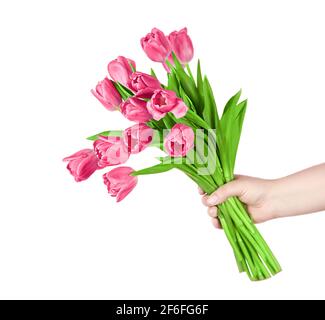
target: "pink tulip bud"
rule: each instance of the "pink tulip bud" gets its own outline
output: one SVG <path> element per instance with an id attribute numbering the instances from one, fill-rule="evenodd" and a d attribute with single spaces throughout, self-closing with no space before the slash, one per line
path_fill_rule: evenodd
<path id="1" fill-rule="evenodd" d="M 107 110 L 112 111 L 116 110 L 118 108 L 122 101 L 122 99 L 119 93 L 116 89 L 112 81 L 110 80 L 106 77 L 106 78 L 98 83 L 95 90 L 91 90 L 92 94 L 98 99 Z"/>
<path id="2" fill-rule="evenodd" d="M 119 56 L 118 58 L 112 61 L 108 64 L 108 72 L 112 79 L 116 82 L 118 82 L 128 87 L 130 82 L 130 77 L 133 72 L 131 65 L 133 66 L 134 70 L 136 69 L 136 65 L 134 61 L 130 59 L 126 58 L 122 56 Z"/>
<path id="3" fill-rule="evenodd" d="M 97 165 L 101 168 L 108 166 L 118 165 L 124 163 L 128 160 L 129 156 L 129 151 L 128 153 L 127 147 L 124 143 L 123 139 L 120 137 L 114 137 L 116 136 L 108 137 L 100 136 L 99 139 L 94 142 L 94 150 L 99 160 Z"/>
<path id="4" fill-rule="evenodd" d="M 187 32 L 187 28 L 183 28 L 183 29 L 177 32 L 177 31 L 172 32 L 168 37 L 170 43 L 173 51 L 182 64 L 186 64 L 190 62 L 192 60 L 194 53 L 193 45 L 191 39 L 188 35 Z"/>
<path id="5" fill-rule="evenodd" d="M 183 124 L 176 124 L 171 130 L 171 132 L 167 135 L 165 139 L 164 144 L 165 149 L 170 156 L 175 157 L 185 157 L 189 150 L 191 150 L 194 146 L 194 133 L 192 128 L 187 126 Z"/>
<path id="6" fill-rule="evenodd" d="M 136 72 L 131 75 L 130 89 L 137 93 L 137 92 L 141 92 L 142 90 L 153 91 L 162 87 L 159 81 L 154 77 L 150 75 L 144 73 L 138 72 Z"/>
<path id="7" fill-rule="evenodd" d="M 130 174 L 135 171 L 129 167 L 118 167 L 103 175 L 104 184 L 107 186 L 108 193 L 113 197 L 116 197 L 117 202 L 119 202 L 125 198 L 135 187 L 137 184 L 137 177 L 130 176 Z"/>
<path id="8" fill-rule="evenodd" d="M 152 129 L 143 123 L 141 123 L 133 126 L 125 130 L 123 134 L 124 142 L 128 147 L 129 152 L 133 154 L 134 154 L 138 153 L 142 151 L 148 146 L 149 146 L 152 141 L 154 132 L 153 129 Z"/>
<path id="9" fill-rule="evenodd" d="M 128 120 L 138 122 L 146 122 L 152 119 L 152 115 L 148 112 L 147 107 L 147 102 L 141 99 L 136 97 L 132 97 L 127 100 L 123 103 L 121 105 L 121 111 L 122 113 Z"/>
<path id="10" fill-rule="evenodd" d="M 167 38 L 164 34 L 163 32 L 156 28 L 154 28 L 151 32 L 141 39 L 141 45 L 143 49 L 147 55 L 150 59 L 156 62 L 160 62 L 164 63 L 170 54 L 171 52 L 171 47 Z"/>
<path id="11" fill-rule="evenodd" d="M 85 180 L 91 176 L 98 168 L 98 160 L 93 150 L 89 149 L 83 149 L 70 156 L 63 159 L 63 161 L 68 162 L 67 168 L 75 179 L 76 182 L 79 182 Z"/>
<path id="12" fill-rule="evenodd" d="M 150 112 L 155 120 L 159 120 L 165 116 L 167 112 L 172 112 L 176 118 L 180 118 L 184 116 L 187 112 L 188 108 L 185 104 L 181 99 L 177 97 L 175 92 L 168 90 L 160 89 L 156 89 L 150 101 L 148 101 L 147 106 L 148 111 Z"/>

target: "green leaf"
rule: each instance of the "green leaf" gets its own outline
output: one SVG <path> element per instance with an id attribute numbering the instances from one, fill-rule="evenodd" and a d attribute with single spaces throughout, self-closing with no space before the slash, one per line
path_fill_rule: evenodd
<path id="1" fill-rule="evenodd" d="M 167 66 L 168 66 L 171 71 L 172 69 L 173 71 L 174 67 L 170 62 L 167 58 L 167 60 L 165 62 Z"/>
<path id="2" fill-rule="evenodd" d="M 154 166 L 137 171 L 133 172 L 132 175 L 133 176 L 145 175 L 161 173 L 169 171 L 175 168 L 180 170 L 194 177 L 198 176 L 196 169 L 194 168 L 190 165 L 178 163 L 171 163 L 163 164 L 163 163 Z M 163 161 L 172 161 L 170 162 L 177 161 L 183 161 L 186 159 L 182 158 L 173 158 L 168 156 L 166 157 L 161 157 L 158 159 L 162 162 Z"/>
<path id="3" fill-rule="evenodd" d="M 131 96 L 134 96 L 134 94 L 130 89 L 123 85 L 124 84 L 119 83 L 120 87 L 127 93 Z"/>
<path id="4" fill-rule="evenodd" d="M 151 76 L 152 76 L 157 79 L 159 78 L 157 77 L 155 72 L 151 67 Z"/>
<path id="5" fill-rule="evenodd" d="M 168 84 L 167 89 L 175 92 L 178 97 L 180 97 L 179 87 L 179 83 L 175 73 L 172 73 L 168 74 Z"/>
<path id="6" fill-rule="evenodd" d="M 204 77 L 203 86 L 204 107 L 203 114 L 204 120 L 209 124 L 212 129 L 217 129 L 219 120 L 217 109 L 217 107 L 213 93 L 213 92 L 207 77 L 206 76 Z"/>
<path id="7" fill-rule="evenodd" d="M 226 150 L 224 134 L 218 114 L 217 107 L 212 89 L 207 77 L 204 77 L 203 85 L 204 101 L 204 108 L 203 113 L 204 119 L 209 125 L 211 129 L 215 129 L 215 134 L 213 143 L 217 143 L 217 151 L 218 155 L 216 159 L 220 159 L 220 164 L 223 170 L 225 179 L 229 182 L 233 175 L 231 171 L 231 167 L 229 163 L 229 158 Z"/>
<path id="8" fill-rule="evenodd" d="M 169 161 L 170 157 L 168 156 L 164 156 L 166 157 L 156 157 L 156 159 L 162 163 L 167 163 L 165 162 Z"/>
<path id="9" fill-rule="evenodd" d="M 188 120 L 184 117 L 180 118 L 176 118 L 172 113 L 167 114 L 169 115 L 171 119 L 176 123 L 174 124 L 179 123 L 184 124 L 188 126 L 193 127 L 193 123 Z"/>
<path id="10" fill-rule="evenodd" d="M 133 92 L 124 86 L 120 83 L 118 82 L 114 82 L 114 85 L 117 90 L 120 94 L 122 98 L 124 101 L 133 96 L 134 96 Z"/>
<path id="11" fill-rule="evenodd" d="M 173 57 L 175 65 L 175 66 L 171 71 L 171 72 L 176 74 L 176 75 L 179 80 L 180 84 L 188 96 L 193 102 L 196 108 L 200 104 L 199 97 L 195 82 L 184 70 L 183 66 L 182 65 L 179 61 L 174 53 L 173 52 Z"/>
<path id="12" fill-rule="evenodd" d="M 158 130 L 164 129 L 165 128 L 164 126 L 164 122 L 163 124 L 162 120 L 157 121 L 155 120 L 151 120 L 147 122 L 146 125 L 153 129 Z"/>
<path id="13" fill-rule="evenodd" d="M 156 130 L 155 129 L 153 138 L 150 144 L 150 147 L 156 147 L 164 151 L 164 145 L 163 132 L 159 130 Z"/>
<path id="14" fill-rule="evenodd" d="M 135 171 L 130 175 L 135 176 L 145 175 L 154 174 L 165 172 L 166 172 L 174 168 L 174 165 L 172 164 L 159 164 L 154 166 L 146 168 L 141 170 Z"/>
<path id="15" fill-rule="evenodd" d="M 89 140 L 93 141 L 98 139 L 100 135 L 101 136 L 106 136 L 104 137 L 111 136 L 116 136 L 121 137 L 123 133 L 123 131 L 121 130 L 112 130 L 108 131 L 105 131 L 89 137 L 86 139 Z"/>
<path id="16" fill-rule="evenodd" d="M 226 115 L 227 117 L 227 113 L 229 109 L 235 107 L 237 105 L 241 95 L 241 88 L 235 95 L 230 98 L 225 107 L 223 113 L 222 117 L 223 119 Z"/>
<path id="17" fill-rule="evenodd" d="M 184 173 L 190 178 L 198 185 L 204 190 L 210 194 L 211 193 L 215 190 L 215 186 L 211 183 L 210 182 L 208 178 L 203 176 L 198 175 L 198 174 L 195 167 L 191 165 L 183 164 L 159 164 L 154 166 L 137 171 L 136 171 L 131 174 L 132 176 L 136 176 L 154 174 L 161 173 L 169 171 L 173 169 L 178 169 Z M 167 157 L 161 157 L 160 160 L 164 160 L 168 159 L 173 160 L 180 160 L 178 159 Z"/>
<path id="18" fill-rule="evenodd" d="M 198 60 L 197 67 L 197 86 L 200 92 L 203 88 L 203 79 L 201 69 L 201 65 L 200 60 Z"/>
<path id="19" fill-rule="evenodd" d="M 166 165 L 167 164 L 171 164 L 175 166 L 175 168 L 179 168 L 179 166 L 183 166 L 186 165 L 186 157 L 176 157 L 166 156 L 164 157 L 157 157 L 157 158 L 161 163 Z"/>
<path id="20" fill-rule="evenodd" d="M 180 164 L 182 165 L 175 165 L 175 169 L 176 168 L 184 173 L 198 185 L 209 194 L 215 191 L 215 186 L 211 184 L 208 177 L 203 176 L 199 175 L 196 167 L 192 165 L 184 164 Z"/>
<path id="21" fill-rule="evenodd" d="M 238 93 L 232 97 L 227 104 L 228 105 L 227 109 L 224 113 L 222 118 L 220 122 L 221 126 L 224 136 L 226 153 L 228 157 L 231 172 L 233 172 L 239 143 L 242 130 L 243 123 L 246 111 L 247 105 L 247 99 L 238 104 L 237 103 L 239 99 L 239 93 Z"/>
<path id="22" fill-rule="evenodd" d="M 194 83 L 195 83 L 195 80 L 190 67 L 189 64 L 186 64 L 186 69 L 188 74 Z"/>
<path id="23" fill-rule="evenodd" d="M 211 128 L 208 123 L 199 116 L 194 112 L 192 110 L 188 110 L 184 118 L 189 121 L 196 125 L 196 127 L 206 129 L 208 130 L 211 129 Z"/>
<path id="24" fill-rule="evenodd" d="M 172 115 L 171 113 L 167 113 L 162 119 L 165 126 L 165 128 L 170 129 L 175 125 L 175 121 L 173 120 Z"/>
<path id="25" fill-rule="evenodd" d="M 136 70 L 132 63 L 130 61 L 128 62 L 130 67 L 132 71 L 132 72 L 136 72 Z"/>
<path id="26" fill-rule="evenodd" d="M 189 97 L 187 95 L 181 86 L 179 86 L 179 96 L 184 102 L 191 110 L 195 111 L 195 107 L 193 103 Z"/>
<path id="27" fill-rule="evenodd" d="M 197 107 L 198 114 L 201 116 L 203 116 L 204 104 L 203 84 L 203 80 L 202 76 L 200 60 L 198 60 L 197 69 L 197 88 L 199 96 L 200 102 L 198 106 Z"/>
<path id="28" fill-rule="evenodd" d="M 238 148 L 240 140 L 242 129 L 247 107 L 247 100 L 246 100 L 242 102 L 237 106 L 237 112 L 234 123 L 235 131 L 234 129 L 235 134 L 232 136 L 231 141 L 232 141 L 231 148 L 231 152 L 230 156 L 231 160 L 232 170 L 234 170 L 235 162 Z"/>

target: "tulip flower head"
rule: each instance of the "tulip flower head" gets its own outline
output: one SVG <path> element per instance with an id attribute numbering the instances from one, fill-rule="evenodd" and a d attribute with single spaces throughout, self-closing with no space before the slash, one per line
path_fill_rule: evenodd
<path id="1" fill-rule="evenodd" d="M 94 150 L 99 160 L 97 165 L 102 168 L 109 166 L 118 165 L 124 163 L 128 160 L 129 156 L 129 151 L 128 153 L 127 147 L 124 143 L 123 138 L 114 136 L 110 137 L 99 136 L 99 139 L 94 142 Z"/>
<path id="2" fill-rule="evenodd" d="M 110 80 L 106 77 L 105 79 L 101 81 L 97 84 L 96 88 L 91 90 L 92 94 L 99 100 L 106 109 L 110 111 L 114 111 L 118 109 L 122 101 L 122 99 L 119 93 L 116 89 L 112 81 Z"/>
<path id="3" fill-rule="evenodd" d="M 136 97 L 132 97 L 127 100 L 121 104 L 121 111 L 122 113 L 128 120 L 137 122 L 141 123 L 142 122 L 146 122 L 152 119 L 152 115 L 148 112 L 147 107 L 147 102 L 141 99 Z"/>
<path id="4" fill-rule="evenodd" d="M 133 154 L 134 154 L 138 153 L 142 151 L 148 146 L 149 146 L 153 139 L 153 135 L 154 133 L 153 129 L 152 129 L 143 123 L 141 123 L 133 126 L 125 130 L 123 134 L 124 143 L 128 146 L 128 151 Z"/>
<path id="5" fill-rule="evenodd" d="M 98 159 L 96 155 L 92 149 L 84 149 L 77 152 L 70 156 L 63 159 L 63 161 L 68 162 L 67 168 L 71 174 L 75 179 L 76 183 L 88 179 L 98 168 Z"/>
<path id="6" fill-rule="evenodd" d="M 159 81 L 154 77 L 150 75 L 140 72 L 134 72 L 131 76 L 130 89 L 135 92 L 140 92 L 143 90 L 151 91 L 153 93 L 154 90 L 161 88 L 161 85 Z"/>
<path id="7" fill-rule="evenodd" d="M 178 98 L 175 92 L 169 90 L 161 89 L 156 89 L 150 101 L 148 101 L 147 106 L 148 111 L 150 112 L 155 120 L 160 120 L 169 112 L 173 113 L 176 118 L 180 118 L 184 116 L 187 112 L 188 108 L 185 104 L 182 99 Z"/>
<path id="8" fill-rule="evenodd" d="M 170 133 L 166 136 L 164 143 L 165 149 L 170 156 L 175 157 L 184 157 L 194 146 L 194 133 L 192 128 L 187 126 L 183 124 L 175 124 L 172 129 Z"/>
<path id="9" fill-rule="evenodd" d="M 168 37 L 172 50 L 175 54 L 176 56 L 183 65 L 187 64 L 192 60 L 194 53 L 194 51 L 192 41 L 190 37 L 188 36 L 187 32 L 187 28 L 183 28 L 182 30 L 172 32 Z M 168 59 L 172 61 L 172 58 Z"/>
<path id="10" fill-rule="evenodd" d="M 104 184 L 106 185 L 108 192 L 112 197 L 116 197 L 117 202 L 121 201 L 134 189 L 137 184 L 137 178 L 130 175 L 134 170 L 129 167 L 118 167 L 103 175 Z"/>
<path id="11" fill-rule="evenodd" d="M 156 28 L 153 28 L 151 32 L 141 39 L 141 45 L 143 49 L 147 55 L 152 61 L 164 63 L 170 54 L 171 52 L 171 47 L 169 42 L 167 38 L 164 34 L 163 32 Z"/>
<path id="12" fill-rule="evenodd" d="M 136 65 L 134 61 L 130 59 L 126 58 L 122 56 L 119 56 L 118 58 L 114 60 L 109 63 L 107 68 L 109 74 L 114 81 L 117 82 L 121 83 L 123 85 L 128 87 L 130 83 L 130 77 L 133 72 L 132 68 L 132 66 L 134 70 L 136 69 Z"/>

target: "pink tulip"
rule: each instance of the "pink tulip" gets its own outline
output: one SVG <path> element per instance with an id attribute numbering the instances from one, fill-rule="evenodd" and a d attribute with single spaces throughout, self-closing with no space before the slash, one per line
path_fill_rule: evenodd
<path id="1" fill-rule="evenodd" d="M 129 156 L 129 151 L 128 153 L 127 147 L 124 143 L 123 138 L 114 136 L 110 137 L 99 136 L 99 139 L 94 142 L 94 150 L 99 160 L 97 165 L 101 168 L 108 166 L 118 165 L 124 163 L 128 160 Z"/>
<path id="2" fill-rule="evenodd" d="M 128 59 L 122 56 L 119 56 L 118 58 L 112 61 L 108 64 L 108 72 L 113 80 L 117 82 L 119 82 L 125 86 L 129 86 L 130 81 L 130 77 L 133 72 L 131 65 L 132 65 L 134 69 L 136 69 L 136 65 L 134 61 L 130 59 Z"/>
<path id="3" fill-rule="evenodd" d="M 149 146 L 152 141 L 154 132 L 153 129 L 152 129 L 143 123 L 141 123 L 133 126 L 125 130 L 123 134 L 124 142 L 128 147 L 129 152 L 133 154 L 134 154 L 138 153 L 142 151 L 148 146 Z"/>
<path id="4" fill-rule="evenodd" d="M 91 176 L 98 168 L 98 160 L 93 150 L 89 149 L 83 149 L 70 156 L 63 159 L 63 161 L 68 162 L 67 168 L 75 179 L 76 182 L 79 182 L 85 180 Z"/>
<path id="5" fill-rule="evenodd" d="M 177 32 L 177 31 L 172 32 L 168 37 L 170 43 L 173 51 L 182 64 L 186 64 L 190 62 L 192 60 L 194 53 L 193 45 L 191 39 L 188 35 L 187 32 L 187 28 L 183 28 L 183 29 Z"/>
<path id="6" fill-rule="evenodd" d="M 187 126 L 183 124 L 175 124 L 171 131 L 166 137 L 164 142 L 164 146 L 168 154 L 173 157 L 185 157 L 189 150 L 191 150 L 194 146 L 194 133 L 192 128 Z"/>
<path id="7" fill-rule="evenodd" d="M 181 99 L 177 97 L 175 92 L 168 90 L 160 89 L 156 89 L 150 101 L 148 101 L 147 106 L 148 111 L 150 112 L 155 120 L 159 120 L 165 116 L 167 112 L 172 112 L 176 118 L 180 118 L 184 116 L 187 112 L 188 108 L 185 104 Z"/>
<path id="8" fill-rule="evenodd" d="M 119 202 L 125 198 L 135 187 L 137 184 L 137 178 L 130 175 L 134 170 L 129 167 L 118 167 L 103 175 L 104 183 L 107 187 L 108 192 L 112 197 L 116 197 L 117 202 Z"/>
<path id="9" fill-rule="evenodd" d="M 150 91 L 153 93 L 154 90 L 161 88 L 161 85 L 159 81 L 154 77 L 150 75 L 144 73 L 138 72 L 136 72 L 131 75 L 130 89 L 137 93 L 137 92 L 141 92 L 143 90 Z"/>
<path id="10" fill-rule="evenodd" d="M 114 111 L 118 108 L 122 101 L 122 99 L 119 93 L 116 89 L 112 81 L 110 80 L 106 77 L 106 78 L 98 83 L 95 89 L 96 90 L 91 90 L 92 94 L 101 102 L 104 107 L 110 111 Z"/>
<path id="11" fill-rule="evenodd" d="M 143 49 L 147 55 L 150 59 L 156 62 L 160 62 L 165 63 L 166 59 L 167 59 L 171 52 L 171 47 L 167 38 L 164 34 L 163 32 L 156 28 L 154 28 L 151 32 L 141 39 L 141 45 Z"/>
<path id="12" fill-rule="evenodd" d="M 123 103 L 121 105 L 121 111 L 122 113 L 128 120 L 138 122 L 146 122 L 152 119 L 152 115 L 148 112 L 147 107 L 147 102 L 137 97 L 132 97 L 127 100 Z"/>

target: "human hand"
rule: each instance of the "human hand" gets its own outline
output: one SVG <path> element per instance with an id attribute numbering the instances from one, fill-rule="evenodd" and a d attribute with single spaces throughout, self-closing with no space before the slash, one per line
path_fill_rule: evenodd
<path id="1" fill-rule="evenodd" d="M 277 217 L 275 210 L 276 199 L 274 199 L 273 189 L 274 191 L 275 180 L 268 180 L 245 176 L 236 176 L 236 179 L 222 186 L 209 196 L 205 194 L 200 189 L 200 194 L 203 195 L 202 201 L 208 208 L 208 214 L 211 216 L 213 225 L 217 228 L 222 228 L 217 217 L 217 206 L 225 201 L 230 197 L 237 196 L 247 207 L 247 209 L 255 223 L 260 223 Z"/>
<path id="2" fill-rule="evenodd" d="M 208 208 L 208 213 L 213 219 L 213 224 L 220 229 L 220 224 L 217 218 L 217 205 L 222 203 L 230 197 L 237 196 L 241 201 L 247 205 L 247 209 L 255 223 L 263 222 L 275 218 L 286 217 L 316 212 L 325 211 L 325 163 L 318 165 L 279 179 L 273 180 L 268 180 L 244 176 L 238 176 L 232 181 L 222 186 L 209 196 L 204 194 L 203 198 L 203 202 Z"/>

